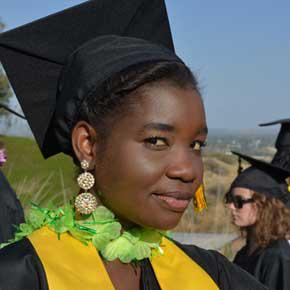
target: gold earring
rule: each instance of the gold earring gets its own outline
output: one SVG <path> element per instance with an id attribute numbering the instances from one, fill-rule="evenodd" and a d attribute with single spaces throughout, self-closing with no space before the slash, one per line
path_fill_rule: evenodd
<path id="1" fill-rule="evenodd" d="M 81 168 L 85 171 L 79 175 L 77 179 L 77 180 L 79 187 L 85 191 L 77 196 L 75 200 L 75 207 L 78 212 L 82 214 L 90 214 L 96 209 L 98 204 L 95 196 L 88 191 L 94 186 L 95 180 L 94 176 L 89 172 L 87 172 L 87 171 L 89 167 L 89 162 L 86 160 L 82 160 L 81 163 Z"/>

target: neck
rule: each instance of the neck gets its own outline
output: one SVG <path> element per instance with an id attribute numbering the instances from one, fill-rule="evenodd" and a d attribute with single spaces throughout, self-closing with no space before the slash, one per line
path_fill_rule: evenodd
<path id="1" fill-rule="evenodd" d="M 255 228 L 253 226 L 249 226 L 251 227 L 246 228 L 246 235 L 247 233 L 246 242 L 248 250 L 248 254 L 252 254 L 258 247 L 256 241 L 256 237 Z"/>
<path id="2" fill-rule="evenodd" d="M 115 287 L 115 289 L 139 289 L 140 287 L 141 273 L 141 269 L 140 265 L 130 263 L 126 264 L 123 263 L 119 260 L 115 260 L 110 262 L 104 261 L 104 265 L 109 275 L 112 282 Z"/>
<path id="3" fill-rule="evenodd" d="M 122 227 L 122 231 L 130 230 L 131 229 L 137 226 L 137 227 L 140 226 L 136 224 L 123 217 L 120 216 L 116 213 L 114 213 L 114 214 L 118 221 L 121 225 Z M 102 201 L 102 197 L 99 193 L 98 195 L 98 191 L 94 191 L 94 195 L 96 196 L 99 207 L 101 205 L 111 210 L 110 208 L 106 206 L 106 204 Z"/>
<path id="4" fill-rule="evenodd" d="M 140 227 L 140 226 L 132 222 L 117 216 L 116 215 L 117 220 L 118 220 L 122 227 L 123 232 L 124 231 L 129 230 L 135 227 Z"/>

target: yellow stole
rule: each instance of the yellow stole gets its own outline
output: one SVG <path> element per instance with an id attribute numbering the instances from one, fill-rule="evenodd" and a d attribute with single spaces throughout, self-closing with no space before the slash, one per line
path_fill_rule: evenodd
<path id="1" fill-rule="evenodd" d="M 49 287 L 50 290 L 77 290 L 81 289 L 92 290 L 113 290 L 115 289 L 102 261 L 97 251 L 91 243 L 87 246 L 83 244 L 66 233 L 61 235 L 60 240 L 54 232 L 45 227 L 31 234 L 28 238 L 33 245 L 44 267 Z M 162 244 L 164 255 L 160 255 L 153 258 L 151 262 L 154 271 L 160 286 L 162 290 L 171 290 L 175 289 L 192 290 L 217 290 L 219 289 L 210 276 L 197 264 L 172 242 L 164 237 Z"/>

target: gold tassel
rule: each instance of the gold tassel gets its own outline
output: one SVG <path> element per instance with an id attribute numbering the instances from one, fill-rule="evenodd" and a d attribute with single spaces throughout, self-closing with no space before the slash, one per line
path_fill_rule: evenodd
<path id="1" fill-rule="evenodd" d="M 204 190 L 204 186 L 205 185 L 201 184 L 195 193 L 194 200 L 193 198 L 194 211 L 199 213 L 200 212 L 201 212 L 208 207 L 207 206 Z"/>
<path id="2" fill-rule="evenodd" d="M 287 177 L 286 180 L 285 180 L 288 185 L 288 190 L 290 193 L 290 177 Z"/>

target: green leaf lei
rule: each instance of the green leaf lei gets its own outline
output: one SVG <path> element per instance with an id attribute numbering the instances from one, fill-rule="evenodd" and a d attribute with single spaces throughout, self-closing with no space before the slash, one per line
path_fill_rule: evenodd
<path id="1" fill-rule="evenodd" d="M 146 258 L 152 258 L 153 255 L 164 253 L 160 245 L 162 237 L 165 233 L 160 231 L 139 227 L 135 227 L 123 232 L 121 224 L 116 219 L 113 213 L 104 206 L 98 206 L 96 210 L 91 214 L 85 216 L 80 219 L 76 219 L 74 207 L 69 202 L 62 207 L 55 209 L 42 208 L 33 204 L 27 216 L 26 221 L 18 226 L 14 239 L 0 245 L 0 248 L 12 243 L 20 240 L 43 226 L 47 226 L 58 234 L 60 239 L 62 233 L 67 232 L 77 239 L 85 244 L 91 242 L 100 253 L 105 260 L 110 261 L 117 259 L 124 263 L 136 262 Z"/>

